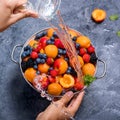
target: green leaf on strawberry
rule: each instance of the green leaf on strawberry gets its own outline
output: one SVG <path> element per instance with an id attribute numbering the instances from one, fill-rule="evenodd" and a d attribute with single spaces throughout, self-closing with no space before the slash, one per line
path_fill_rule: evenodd
<path id="1" fill-rule="evenodd" d="M 85 85 L 89 86 L 95 79 L 96 81 L 96 78 L 90 75 L 85 75 L 83 79 L 84 79 L 84 81 Z"/>

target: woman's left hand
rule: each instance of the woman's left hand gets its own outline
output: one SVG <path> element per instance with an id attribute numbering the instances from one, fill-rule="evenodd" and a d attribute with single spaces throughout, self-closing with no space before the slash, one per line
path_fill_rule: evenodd
<path id="1" fill-rule="evenodd" d="M 34 18 L 38 17 L 37 13 L 34 12 L 29 10 L 25 9 L 23 5 L 28 1 L 26 0 L 0 0 L 0 32 L 4 30 L 10 26 L 11 25 L 24 18 L 29 17 L 34 17 Z"/>

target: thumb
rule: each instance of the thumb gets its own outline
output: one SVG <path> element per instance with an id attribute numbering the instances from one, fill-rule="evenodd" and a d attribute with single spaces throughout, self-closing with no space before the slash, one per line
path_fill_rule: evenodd
<path id="1" fill-rule="evenodd" d="M 38 16 L 38 14 L 32 11 L 22 10 L 22 11 L 15 14 L 12 14 L 10 20 L 9 19 L 9 24 L 12 24 L 24 18 L 30 17 L 37 18 Z"/>
<path id="2" fill-rule="evenodd" d="M 70 91 L 66 93 L 65 94 L 59 101 L 60 102 L 64 104 L 62 105 L 67 105 L 68 103 L 74 95 L 72 91 Z"/>

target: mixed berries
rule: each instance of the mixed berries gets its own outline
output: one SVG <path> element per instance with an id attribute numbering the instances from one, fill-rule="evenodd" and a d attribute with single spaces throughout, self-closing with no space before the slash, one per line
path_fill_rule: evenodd
<path id="1" fill-rule="evenodd" d="M 55 95 L 61 95 L 65 93 L 66 91 L 71 90 L 76 91 L 81 90 L 84 86 L 84 84 L 80 82 L 77 78 L 77 74 L 73 67 L 71 66 L 67 52 L 58 36 L 54 30 L 55 29 L 50 28 L 50 29 L 45 30 L 35 35 L 34 39 L 30 40 L 28 44 L 25 46 L 21 55 L 21 66 L 25 77 L 38 91 L 43 90 L 45 90 L 48 94 Z M 83 75 L 89 75 L 94 76 L 97 59 L 95 52 L 95 49 L 91 43 L 90 39 L 88 37 L 81 35 L 75 31 L 70 29 L 69 33 L 74 44 L 78 55 L 78 60 L 80 61 L 81 69 L 83 73 Z M 58 86 L 58 88 L 55 87 Z"/>

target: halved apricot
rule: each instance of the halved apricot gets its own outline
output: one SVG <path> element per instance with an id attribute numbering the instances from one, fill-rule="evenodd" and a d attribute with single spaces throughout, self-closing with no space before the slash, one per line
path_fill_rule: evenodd
<path id="1" fill-rule="evenodd" d="M 59 83 L 60 81 L 60 83 L 63 87 L 64 88 L 69 88 L 74 86 L 75 81 L 72 75 L 68 74 L 63 74 L 65 75 L 61 78 L 60 79 Z"/>

